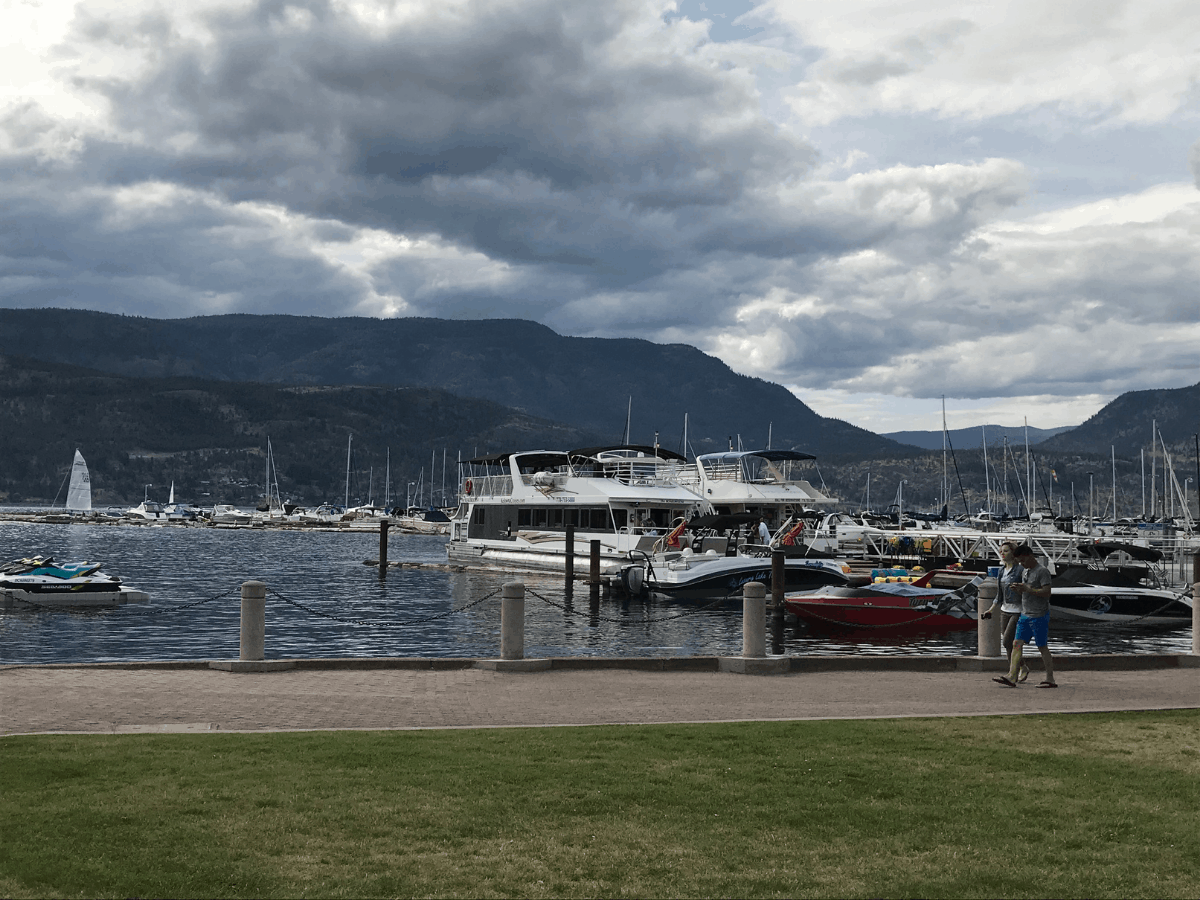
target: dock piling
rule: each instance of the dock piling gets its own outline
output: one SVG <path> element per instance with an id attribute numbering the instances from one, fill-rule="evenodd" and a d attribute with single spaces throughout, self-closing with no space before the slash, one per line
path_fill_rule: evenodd
<path id="1" fill-rule="evenodd" d="M 597 588 L 600 584 L 600 540 L 592 540 L 590 543 L 590 563 L 589 584 Z"/>
<path id="2" fill-rule="evenodd" d="M 772 653 L 778 655 L 784 653 L 784 630 L 785 618 L 784 597 L 786 582 L 785 555 L 784 551 L 776 549 L 772 554 L 772 590 Z"/>
<path id="3" fill-rule="evenodd" d="M 501 660 L 518 660 L 524 658 L 524 627 L 525 585 L 521 582 L 512 582 L 502 585 L 501 626 Z"/>
<path id="4" fill-rule="evenodd" d="M 568 522 L 565 527 L 565 584 L 569 589 L 572 585 L 574 578 L 574 525 Z"/>
<path id="5" fill-rule="evenodd" d="M 379 550 L 379 577 L 385 578 L 388 564 L 388 532 L 390 523 L 386 518 L 380 521 Z"/>
<path id="6" fill-rule="evenodd" d="M 243 583 L 241 587 L 241 601 L 239 661 L 264 661 L 265 637 L 265 612 L 266 584 L 260 581 L 252 580 Z"/>

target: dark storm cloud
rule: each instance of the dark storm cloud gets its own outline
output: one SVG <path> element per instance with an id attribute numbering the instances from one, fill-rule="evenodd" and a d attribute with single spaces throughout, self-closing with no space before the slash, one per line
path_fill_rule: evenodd
<path id="1" fill-rule="evenodd" d="M 518 6 L 470 5 L 470 16 L 441 15 L 436 8 L 386 27 L 370 27 L 327 3 L 261 2 L 239 12 L 208 15 L 209 37 L 188 39 L 159 15 L 82 21 L 78 35 L 94 52 L 153 56 L 132 78 L 80 74 L 80 83 L 108 98 L 122 131 L 144 135 L 153 152 L 134 161 L 100 162 L 116 178 L 153 177 L 218 191 L 229 199 L 270 201 L 304 213 L 404 233 L 434 233 L 501 258 L 587 268 L 598 284 L 637 280 L 705 248 L 680 239 L 677 231 L 721 232 L 728 210 L 757 186 L 803 176 L 812 157 L 809 147 L 777 130 L 758 110 L 752 81 L 697 53 L 703 32 L 665 25 L 640 3 L 535 3 Z"/>

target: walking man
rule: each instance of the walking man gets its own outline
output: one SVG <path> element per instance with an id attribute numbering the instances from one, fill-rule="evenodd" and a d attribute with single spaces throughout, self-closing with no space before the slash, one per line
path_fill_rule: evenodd
<path id="1" fill-rule="evenodd" d="M 992 679 L 1006 687 L 1016 687 L 1018 674 L 1021 668 L 1024 644 L 1032 640 L 1039 650 L 1045 669 L 1044 680 L 1036 687 L 1043 688 L 1056 688 L 1052 657 L 1048 647 L 1049 609 L 1051 594 L 1051 576 L 1048 570 L 1040 564 L 1028 544 L 1023 544 L 1014 549 L 1014 557 L 1023 570 L 1021 581 L 1011 587 L 1021 598 L 1022 611 L 1017 623 L 1008 675 Z"/>

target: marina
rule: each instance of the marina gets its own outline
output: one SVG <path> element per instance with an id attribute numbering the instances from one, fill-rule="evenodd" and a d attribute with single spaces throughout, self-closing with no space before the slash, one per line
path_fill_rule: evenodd
<path id="1" fill-rule="evenodd" d="M 9 559 L 40 553 L 62 559 L 86 559 L 103 563 L 105 570 L 149 593 L 150 602 L 110 609 L 52 610 L 30 607 L 0 612 L 0 664 L 230 659 L 238 657 L 240 584 L 255 578 L 268 584 L 266 658 L 487 658 L 496 656 L 500 631 L 499 590 L 512 573 L 448 567 L 443 535 L 392 535 L 391 559 L 400 563 L 383 578 L 363 561 L 377 554 L 378 534 L 358 532 L 156 527 L 99 528 L 85 525 L 0 521 L 0 545 Z M 561 576 L 526 574 L 526 656 L 636 658 L 735 655 L 743 643 L 741 602 L 706 605 L 651 597 L 643 599 L 601 598 L 594 603 L 582 585 L 567 593 Z M 784 637 L 784 653 L 794 657 L 969 656 L 976 652 L 975 634 L 897 635 L 881 629 L 864 636 L 817 634 L 789 626 Z M 1055 655 L 1189 653 L 1192 629 L 1103 625 L 1052 628 Z"/>

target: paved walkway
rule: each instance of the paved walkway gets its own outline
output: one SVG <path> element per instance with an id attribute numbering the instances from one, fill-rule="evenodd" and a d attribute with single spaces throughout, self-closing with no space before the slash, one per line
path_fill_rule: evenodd
<path id="1" fill-rule="evenodd" d="M 938 671 L 808 671 L 772 676 L 750 676 L 707 671 L 644 671 L 619 668 L 510 673 L 477 669 L 304 669 L 264 673 L 229 673 L 206 668 L 18 667 L 0 669 L 0 734 L 330 730 L 529 726 L 1051 713 L 1188 708 L 1200 708 L 1200 667 L 1123 670 L 1072 670 L 1062 658 L 1058 690 L 1035 689 L 1032 682 L 1013 690 L 993 683 L 990 672 Z"/>

